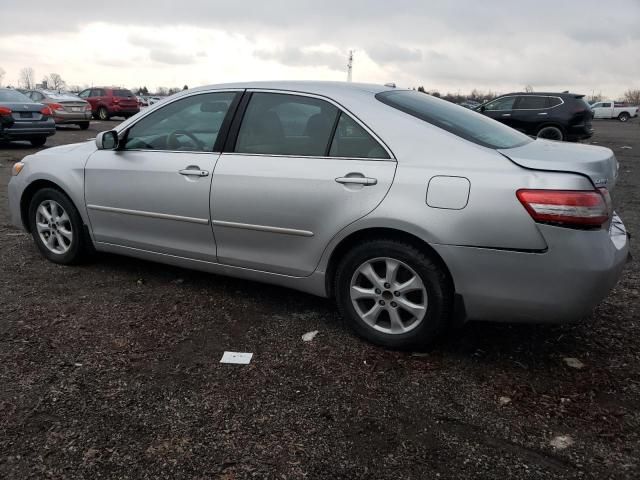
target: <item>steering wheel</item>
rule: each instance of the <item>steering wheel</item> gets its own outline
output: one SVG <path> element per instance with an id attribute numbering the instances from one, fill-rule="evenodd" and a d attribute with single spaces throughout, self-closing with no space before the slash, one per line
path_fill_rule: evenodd
<path id="1" fill-rule="evenodd" d="M 195 135 L 185 130 L 175 130 L 168 134 L 167 139 L 167 146 L 168 148 L 177 150 L 179 148 L 180 144 L 177 137 L 180 136 L 185 136 L 192 140 L 197 147 L 201 150 L 205 149 L 204 143 L 199 140 Z"/>

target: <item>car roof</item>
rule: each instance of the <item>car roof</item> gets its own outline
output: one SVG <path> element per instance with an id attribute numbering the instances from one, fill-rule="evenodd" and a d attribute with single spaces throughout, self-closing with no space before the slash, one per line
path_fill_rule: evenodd
<path id="1" fill-rule="evenodd" d="M 504 94 L 500 96 L 511 96 L 515 95 L 524 96 L 558 96 L 563 97 L 563 96 L 576 98 L 582 97 L 585 95 L 576 93 L 566 92 L 511 92 L 513 93 Z"/>
<path id="2" fill-rule="evenodd" d="M 350 92 L 368 92 L 374 94 L 389 90 L 393 90 L 395 88 L 386 86 L 374 84 L 330 81 L 254 81 L 252 82 L 240 82 L 208 85 L 192 89 L 189 91 L 195 91 L 215 89 L 255 89 L 284 90 L 305 93 L 311 93 L 329 96 L 338 92 L 344 94 Z"/>

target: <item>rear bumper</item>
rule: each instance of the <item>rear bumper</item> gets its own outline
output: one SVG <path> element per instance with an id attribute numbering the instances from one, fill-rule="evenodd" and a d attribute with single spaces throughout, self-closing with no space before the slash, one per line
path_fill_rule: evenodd
<path id="1" fill-rule="evenodd" d="M 548 244 L 546 252 L 530 253 L 482 248 L 437 245 L 433 245 L 450 269 L 458 295 L 462 297 L 467 320 L 478 320 L 537 323 L 558 323 L 576 321 L 588 315 L 616 284 L 629 257 L 628 237 L 622 221 L 616 215 L 609 231 L 583 231 L 545 225 L 538 225 Z"/>
<path id="2" fill-rule="evenodd" d="M 117 105 L 112 105 L 109 109 L 110 114 L 115 115 L 120 115 L 124 114 L 129 115 L 133 115 L 139 113 L 140 109 L 137 107 L 124 107 Z"/>
<path id="3" fill-rule="evenodd" d="M 74 124 L 74 123 L 90 121 L 92 117 L 91 111 L 77 112 L 62 112 L 56 111 L 54 118 L 56 124 Z"/>
<path id="4" fill-rule="evenodd" d="M 49 119 L 49 120 L 38 125 L 28 124 L 30 125 L 22 125 L 18 122 L 15 122 L 11 127 L 0 130 L 0 138 L 7 140 L 15 140 L 28 139 L 33 137 L 50 136 L 55 134 L 55 123 L 53 119 Z"/>
<path id="5" fill-rule="evenodd" d="M 567 132 L 567 140 L 582 140 L 590 138 L 593 136 L 594 130 L 593 126 L 590 124 L 582 124 L 568 127 Z"/>

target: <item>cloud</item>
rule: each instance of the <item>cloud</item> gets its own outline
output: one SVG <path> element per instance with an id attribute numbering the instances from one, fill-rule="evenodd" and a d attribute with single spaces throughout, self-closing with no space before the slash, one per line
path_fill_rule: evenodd
<path id="1" fill-rule="evenodd" d="M 154 48 L 149 51 L 149 55 L 150 59 L 156 62 L 161 63 L 172 65 L 186 65 L 191 64 L 196 62 L 193 56 L 179 53 L 157 48 Z"/>
<path id="2" fill-rule="evenodd" d="M 186 66 L 195 80 L 214 75 L 213 80 L 226 79 L 330 77 L 344 78 L 347 51 L 356 50 L 354 78 L 365 81 L 394 81 L 399 85 L 422 85 L 447 91 L 474 87 L 497 90 L 521 89 L 529 83 L 536 87 L 610 91 L 613 96 L 639 83 L 640 63 L 634 61 L 640 48 L 640 0 L 582 0 L 578 3 L 538 0 L 536 8 L 526 9 L 512 0 L 481 2 L 477 0 L 394 0 L 298 0 L 223 2 L 204 0 L 159 1 L 153 9 L 143 0 L 115 0 L 93 3 L 88 17 L 86 0 L 56 0 L 55 13 L 65 21 L 51 21 L 51 0 L 0 0 L 3 24 L 0 34 L 0 63 L 10 77 L 28 62 L 38 71 L 58 71 L 57 58 L 71 73 L 82 75 L 98 62 L 93 54 L 75 52 L 95 45 L 93 28 L 100 21 L 106 50 L 115 52 L 123 64 L 112 76 L 128 74 L 133 56 L 144 58 L 136 73 L 147 67 L 151 72 L 158 64 Z M 166 83 L 174 83 L 170 69 L 153 75 L 164 76 Z"/>
<path id="3" fill-rule="evenodd" d="M 394 45 L 387 43 L 375 45 L 366 49 L 369 56 L 375 62 L 383 64 L 393 64 L 411 62 L 416 62 L 422 60 L 423 57 L 422 50 L 403 47 L 398 45 Z"/>
<path id="4" fill-rule="evenodd" d="M 288 66 L 321 67 L 326 67 L 330 69 L 341 71 L 346 69 L 347 57 L 346 53 L 332 52 L 317 50 L 305 50 L 294 47 L 285 47 L 274 50 L 255 50 L 254 55 L 259 59 L 278 62 Z"/>

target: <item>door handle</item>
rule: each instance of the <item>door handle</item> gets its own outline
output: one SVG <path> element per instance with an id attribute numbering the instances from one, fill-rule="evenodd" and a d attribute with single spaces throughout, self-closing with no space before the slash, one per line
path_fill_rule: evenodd
<path id="1" fill-rule="evenodd" d="M 189 166 L 185 169 L 179 170 L 180 175 L 189 176 L 205 177 L 209 175 L 209 171 L 203 170 L 202 170 L 197 166 L 192 165 L 190 166 Z"/>
<path id="2" fill-rule="evenodd" d="M 545 112 L 540 112 L 542 113 L 538 113 L 538 115 L 545 115 L 545 116 L 549 114 Z"/>
<path id="3" fill-rule="evenodd" d="M 345 184 L 355 184 L 367 186 L 377 185 L 377 179 L 368 177 L 339 177 L 334 180 L 338 183 Z"/>
<path id="4" fill-rule="evenodd" d="M 502 117 L 509 117 L 512 115 L 508 113 L 504 113 L 506 114 L 502 114 Z"/>

